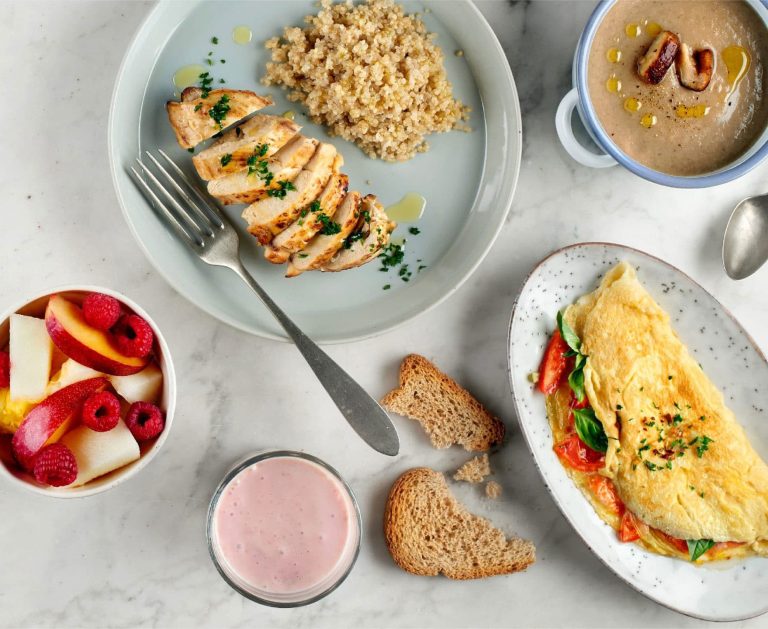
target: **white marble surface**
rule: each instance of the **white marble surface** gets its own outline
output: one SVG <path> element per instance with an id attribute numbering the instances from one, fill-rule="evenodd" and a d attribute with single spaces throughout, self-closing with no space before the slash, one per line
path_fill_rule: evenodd
<path id="1" fill-rule="evenodd" d="M 66 282 L 101 283 L 125 292 L 144 305 L 167 333 L 179 375 L 179 404 L 172 435 L 160 456 L 135 479 L 107 494 L 79 501 L 55 501 L 0 485 L 0 625 L 5 627 L 252 626 L 314 627 L 603 626 L 691 626 L 701 624 L 656 605 L 622 584 L 590 553 L 553 505 L 516 427 L 505 367 L 505 333 L 514 296 L 531 265 L 553 249 L 580 240 L 608 240 L 635 246 L 662 257 L 689 273 L 731 309 L 763 348 L 768 348 L 768 268 L 740 284 L 728 280 L 719 266 L 720 238 L 731 207 L 744 196 L 767 191 L 768 164 L 736 183 L 705 191 L 674 191 L 646 183 L 621 170 L 591 171 L 573 164 L 556 143 L 552 119 L 557 102 L 569 85 L 571 53 L 593 3 L 580 1 L 480 2 L 508 53 L 522 99 L 525 143 L 519 189 L 509 220 L 487 260 L 457 294 L 430 313 L 381 338 L 328 350 L 373 393 L 379 396 L 395 383 L 398 360 L 409 351 L 424 353 L 465 384 L 506 421 L 512 439 L 491 461 L 506 492 L 499 502 L 484 501 L 472 488 L 459 488 L 462 499 L 503 528 L 535 540 L 539 560 L 527 573 L 472 582 L 409 576 L 394 566 L 383 544 L 380 524 L 387 488 L 402 470 L 424 464 L 448 471 L 466 458 L 461 450 L 434 452 L 412 422 L 398 420 L 403 452 L 395 461 L 373 453 L 350 431 L 291 346 L 248 337 L 211 319 L 177 295 L 153 270 L 134 245 L 117 206 L 106 161 L 106 122 L 113 81 L 125 47 L 150 5 L 142 2 L 18 2 L 0 2 L 0 72 L 6 89 L 0 110 L 0 195 L 4 222 L 0 234 L 0 287 L 3 306 L 29 293 Z M 296 610 L 270 610 L 242 599 L 225 585 L 210 564 L 204 542 L 204 514 L 210 494 L 230 463 L 247 452 L 274 447 L 305 449 L 336 465 L 356 490 L 365 519 L 365 539 L 358 565 L 346 583 L 322 603 Z M 753 627 L 768 625 L 764 617 L 741 624 Z"/>

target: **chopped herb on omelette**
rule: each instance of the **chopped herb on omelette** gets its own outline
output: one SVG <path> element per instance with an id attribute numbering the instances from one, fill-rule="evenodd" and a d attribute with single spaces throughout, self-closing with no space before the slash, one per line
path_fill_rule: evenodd
<path id="1" fill-rule="evenodd" d="M 589 499 L 602 519 L 618 531 L 621 541 L 635 541 L 652 551 L 697 561 L 757 554 L 768 556 L 768 467 L 757 455 L 720 393 L 674 332 L 668 316 L 641 285 L 632 267 L 622 262 L 607 274 L 598 289 L 569 306 L 559 318 L 556 335 L 566 339 L 569 350 L 562 354 L 570 362 L 555 374 L 550 350 L 539 370 L 558 382 L 547 394 L 547 407 L 556 452 L 568 473 Z"/>

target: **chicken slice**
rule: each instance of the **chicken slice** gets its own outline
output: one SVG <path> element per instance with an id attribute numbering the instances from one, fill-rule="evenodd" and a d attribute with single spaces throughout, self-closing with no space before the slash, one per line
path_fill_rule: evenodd
<path id="1" fill-rule="evenodd" d="M 213 136 L 227 127 L 256 111 L 273 104 L 272 99 L 262 97 L 251 91 L 222 89 L 211 90 L 204 98 L 200 87 L 188 87 L 182 92 L 181 101 L 167 101 L 166 108 L 170 123 L 176 135 L 177 141 L 182 148 L 188 149 Z"/>
<path id="2" fill-rule="evenodd" d="M 270 157 L 298 133 L 301 127 L 292 121 L 280 116 L 257 114 L 242 124 L 228 131 L 210 146 L 193 157 L 193 163 L 200 177 L 207 181 L 246 168 L 248 159 L 258 147 L 264 145 L 268 147 L 264 157 Z"/>
<path id="3" fill-rule="evenodd" d="M 328 219 L 322 229 L 309 243 L 306 248 L 293 254 L 289 261 L 286 277 L 294 277 L 306 271 L 320 268 L 326 264 L 343 245 L 344 241 L 357 225 L 360 214 L 361 198 L 359 192 L 354 191 L 347 194 L 337 211 L 333 219 Z"/>
<path id="4" fill-rule="evenodd" d="M 317 200 L 319 207 L 318 211 L 302 210 L 299 219 L 274 238 L 271 244 L 265 247 L 265 258 L 275 264 L 286 263 L 292 254 L 305 248 L 310 241 L 323 226 L 323 221 L 318 217 L 321 213 L 331 218 L 335 216 L 338 208 L 345 196 L 348 189 L 349 179 L 347 175 L 334 171 Z"/>
<path id="5" fill-rule="evenodd" d="M 242 216 L 248 224 L 248 229 L 259 241 L 263 245 L 269 244 L 275 235 L 281 232 L 298 218 L 301 211 L 305 208 L 316 198 L 328 181 L 337 163 L 341 159 L 333 145 L 321 142 L 310 160 L 292 182 L 291 189 L 279 196 L 267 197 L 253 203 L 244 210 Z"/>
<path id="6" fill-rule="evenodd" d="M 337 272 L 361 266 L 377 257 L 390 240 L 390 235 L 396 226 L 395 222 L 391 221 L 375 195 L 368 195 L 362 199 L 361 215 L 356 229 L 346 238 L 342 247 L 329 262 L 322 266 L 321 271 Z"/>
<path id="7" fill-rule="evenodd" d="M 253 154 L 254 162 L 253 166 L 208 182 L 208 192 L 225 204 L 244 203 L 252 203 L 267 196 L 268 189 L 280 189 L 280 182 L 291 182 L 310 159 L 320 142 L 297 134 L 268 160 L 263 155 Z M 261 164 L 265 164 L 265 169 L 271 176 L 271 182 L 268 187 L 266 178 L 258 171 Z"/>

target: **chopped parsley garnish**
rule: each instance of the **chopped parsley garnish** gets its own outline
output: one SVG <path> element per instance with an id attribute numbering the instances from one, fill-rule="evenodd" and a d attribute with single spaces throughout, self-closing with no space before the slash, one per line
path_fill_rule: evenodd
<path id="1" fill-rule="evenodd" d="M 617 404 L 616 406 L 616 410 L 619 411 L 623 410 L 623 406 L 621 404 Z"/>
<path id="2" fill-rule="evenodd" d="M 211 86 L 213 82 L 213 78 L 209 74 L 207 71 L 199 75 L 200 83 L 200 87 L 202 91 L 201 96 L 202 98 L 206 98 L 209 94 L 211 90 Z"/>
<path id="3" fill-rule="evenodd" d="M 391 287 L 391 285 L 389 284 L 387 284 L 383 286 L 383 290 L 389 290 Z"/>
<path id="4" fill-rule="evenodd" d="M 403 264 L 398 272 L 399 277 L 405 282 L 409 282 L 412 275 L 412 273 L 409 269 L 409 264 Z"/>
<path id="5" fill-rule="evenodd" d="M 351 234 L 345 239 L 344 244 L 344 248 L 350 249 L 355 242 L 362 240 L 367 236 L 363 231 L 358 231 Z"/>
<path id="6" fill-rule="evenodd" d="M 698 458 L 702 458 L 704 454 L 709 448 L 709 444 L 713 442 L 714 440 L 705 435 L 703 436 L 698 436 L 688 442 L 690 446 L 695 446 Z"/>
<path id="7" fill-rule="evenodd" d="M 657 471 L 659 468 L 656 464 L 650 461 L 647 460 L 643 461 L 643 462 L 646 468 L 650 471 Z"/>
<path id="8" fill-rule="evenodd" d="M 230 163 L 232 159 L 232 155 L 231 153 L 227 153 L 220 158 L 220 162 L 222 167 L 226 166 Z"/>
<path id="9" fill-rule="evenodd" d="M 211 38 L 211 43 L 215 45 L 217 45 L 219 42 L 218 37 L 215 36 Z"/>
<path id="10" fill-rule="evenodd" d="M 311 212 L 315 213 L 320 211 L 321 209 L 321 205 L 319 201 L 318 200 L 314 200 L 308 207 L 308 211 Z"/>
<path id="11" fill-rule="evenodd" d="M 264 159 L 262 159 L 267 152 L 269 148 L 267 144 L 261 144 L 256 146 L 252 155 L 247 159 L 246 163 L 248 167 L 248 175 L 256 174 L 265 184 L 265 186 L 270 186 L 274 177 L 268 167 L 268 162 Z"/>
<path id="12" fill-rule="evenodd" d="M 223 94 L 214 106 L 213 105 L 209 111 L 209 115 L 217 124 L 220 130 L 222 128 L 222 124 L 230 110 L 229 97 L 227 94 Z"/>
<path id="13" fill-rule="evenodd" d="M 226 60 L 224 59 L 220 59 L 220 63 L 225 64 L 226 62 Z"/>
<path id="14" fill-rule="evenodd" d="M 224 84 L 226 82 L 225 79 L 221 78 L 219 81 L 220 84 Z"/>
<path id="15" fill-rule="evenodd" d="M 194 112 L 195 112 L 199 111 L 202 107 L 203 106 L 202 103 L 197 103 L 194 108 Z"/>
<path id="16" fill-rule="evenodd" d="M 324 213 L 317 214 L 317 220 L 323 225 L 319 232 L 323 235 L 332 235 L 337 234 L 341 232 L 341 225 L 338 223 L 333 221 L 329 216 Z"/>
<path id="17" fill-rule="evenodd" d="M 418 229 L 419 228 L 414 226 L 409 228 L 409 233 L 413 235 L 417 235 L 420 234 L 420 230 Z"/>
<path id="18" fill-rule="evenodd" d="M 683 419 L 683 418 L 679 413 L 675 415 L 674 415 L 672 419 L 673 425 L 677 426 L 678 424 L 682 423 Z"/>
<path id="19" fill-rule="evenodd" d="M 268 196 L 283 199 L 286 195 L 288 191 L 291 191 L 296 189 L 292 182 L 282 180 L 277 182 L 278 188 L 273 188 L 267 191 Z"/>
<path id="20" fill-rule="evenodd" d="M 402 245 L 390 243 L 382 249 L 381 260 L 383 266 L 380 270 L 385 271 L 390 268 L 400 265 L 403 261 L 404 257 L 404 249 Z"/>
<path id="21" fill-rule="evenodd" d="M 364 222 L 369 223 L 370 223 L 371 219 L 370 212 L 367 210 L 362 210 L 362 215 Z"/>
<path id="22" fill-rule="evenodd" d="M 206 63 L 210 66 L 214 65 L 213 64 L 213 62 L 209 57 L 205 59 Z"/>
<path id="23" fill-rule="evenodd" d="M 195 147 L 187 149 L 188 152 L 193 154 L 195 149 L 193 148 Z"/>

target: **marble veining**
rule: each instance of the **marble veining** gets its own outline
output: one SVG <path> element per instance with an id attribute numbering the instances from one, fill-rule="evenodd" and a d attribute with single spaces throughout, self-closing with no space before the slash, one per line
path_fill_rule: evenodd
<path id="1" fill-rule="evenodd" d="M 763 348 L 768 348 L 768 268 L 737 284 L 727 278 L 720 265 L 720 242 L 731 207 L 745 196 L 766 192 L 767 164 L 737 182 L 704 191 L 671 190 L 642 181 L 620 169 L 591 171 L 574 164 L 556 143 L 553 120 L 556 104 L 569 88 L 571 59 L 581 28 L 593 7 L 593 1 L 477 2 L 499 36 L 515 75 L 524 114 L 523 162 L 517 196 L 505 227 L 486 260 L 460 291 L 431 312 L 380 338 L 331 348 L 327 351 L 378 397 L 395 384 L 399 359 L 411 350 L 424 354 L 462 382 L 507 423 L 510 441 L 490 458 L 504 493 L 499 501 L 484 500 L 478 487 L 455 486 L 458 497 L 502 528 L 535 540 L 539 561 L 526 573 L 472 583 L 403 574 L 390 560 L 381 535 L 381 517 L 388 488 L 401 471 L 420 464 L 451 472 L 470 456 L 460 450 L 434 451 L 415 422 L 396 418 L 403 452 L 395 461 L 374 453 L 352 433 L 292 346 L 250 337 L 215 321 L 181 298 L 159 277 L 135 245 L 118 208 L 106 160 L 106 126 L 112 86 L 126 45 L 152 4 L 142 1 L 4 1 L 0 68 L 9 88 L 0 119 L 0 189 L 4 222 L 0 235 L 0 283 L 3 306 L 41 289 L 72 282 L 101 283 L 123 291 L 144 306 L 164 330 L 177 366 L 179 398 L 173 430 L 163 452 L 138 477 L 106 494 L 78 501 L 55 501 L 0 485 L 0 627 L 469 627 L 598 627 L 697 626 L 701 623 L 658 606 L 627 587 L 596 559 L 555 507 L 518 430 L 507 376 L 506 333 L 515 296 L 534 264 L 558 247 L 585 240 L 617 242 L 648 251 L 679 267 L 720 300 Z M 278 447 L 306 450 L 336 466 L 356 492 L 364 516 L 363 545 L 357 567 L 337 592 L 314 606 L 292 610 L 267 609 L 242 599 L 219 578 L 207 555 L 204 534 L 205 511 L 212 492 L 229 466 L 246 453 Z M 764 617 L 737 626 L 765 626 Z"/>

